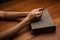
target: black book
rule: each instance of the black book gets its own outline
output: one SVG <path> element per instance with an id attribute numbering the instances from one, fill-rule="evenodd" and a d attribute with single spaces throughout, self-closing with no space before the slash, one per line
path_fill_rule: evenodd
<path id="1" fill-rule="evenodd" d="M 32 23 L 31 24 L 31 30 L 33 34 L 36 34 L 47 33 L 55 32 L 56 30 L 56 26 L 55 26 L 51 17 L 48 11 L 46 10 L 44 10 L 42 16 L 41 16 L 39 21 Z"/>

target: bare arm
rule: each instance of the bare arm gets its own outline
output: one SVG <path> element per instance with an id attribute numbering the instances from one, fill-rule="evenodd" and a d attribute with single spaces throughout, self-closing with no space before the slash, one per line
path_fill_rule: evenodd
<path id="1" fill-rule="evenodd" d="M 26 17 L 28 14 L 28 12 L 12 12 L 0 11 L 0 18 L 3 19 L 14 19 L 22 17 Z"/>
<path id="2" fill-rule="evenodd" d="M 39 9 L 35 9 L 31 11 L 24 20 L 15 26 L 11 28 L 0 33 L 0 39 L 2 39 L 8 36 L 13 35 L 21 30 L 25 25 L 29 24 L 31 19 L 33 19 L 37 17 L 40 17 L 42 15 L 40 13 L 42 12 L 39 12 Z"/>
<path id="3" fill-rule="evenodd" d="M 0 33 L 0 39 L 2 39 L 8 36 L 13 35 L 18 32 L 26 25 L 30 23 L 29 20 L 31 19 L 25 18 L 24 20 L 15 26 L 11 28 Z"/>

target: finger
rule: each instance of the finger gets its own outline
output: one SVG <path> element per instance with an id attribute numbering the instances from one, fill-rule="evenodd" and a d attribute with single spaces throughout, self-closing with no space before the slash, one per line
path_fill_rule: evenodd
<path id="1" fill-rule="evenodd" d="M 37 14 L 42 14 L 42 11 L 38 12 L 35 13 Z"/>
<path id="2" fill-rule="evenodd" d="M 36 16 L 39 17 L 43 14 L 41 13 L 37 13 Z"/>
<path id="3" fill-rule="evenodd" d="M 45 9 L 47 7 L 40 7 L 42 8 L 38 8 L 36 9 L 40 11 Z"/>
<path id="4" fill-rule="evenodd" d="M 43 9 L 43 7 L 41 8 L 37 8 L 37 10 L 39 10 Z"/>
<path id="5" fill-rule="evenodd" d="M 35 17 L 40 17 L 42 14 L 38 15 Z"/>

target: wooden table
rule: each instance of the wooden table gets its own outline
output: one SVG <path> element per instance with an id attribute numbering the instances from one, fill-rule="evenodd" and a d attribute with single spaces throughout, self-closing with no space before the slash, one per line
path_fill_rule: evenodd
<path id="1" fill-rule="evenodd" d="M 56 26 L 56 33 L 47 34 L 35 35 L 37 36 L 32 35 L 30 30 L 29 29 L 29 25 L 28 25 L 23 29 L 21 30 L 17 36 L 12 39 L 15 40 L 60 40 L 60 1 L 58 0 L 48 0 L 50 1 L 46 0 L 41 1 L 43 0 L 19 0 L 21 1 L 17 0 L 12 0 L 12 1 L 2 4 L 0 4 L 0 10 L 9 11 L 19 11 L 17 12 L 22 11 L 30 11 L 35 8 L 44 7 L 44 6 L 47 7 L 47 8 L 49 11 Z M 1 32 L 10 28 L 14 26 L 20 22 L 18 21 L 0 21 L 0 32 Z M 22 18 L 19 20 L 24 20 Z"/>

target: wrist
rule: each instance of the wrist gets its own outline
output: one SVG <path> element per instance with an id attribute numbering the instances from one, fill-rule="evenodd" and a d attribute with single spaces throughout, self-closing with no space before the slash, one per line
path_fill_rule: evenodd
<path id="1" fill-rule="evenodd" d="M 31 19 L 28 17 L 26 17 L 26 19 L 29 23 Z"/>
<path id="2" fill-rule="evenodd" d="M 29 17 L 25 17 L 27 18 L 25 19 L 29 21 L 31 19 Z"/>

